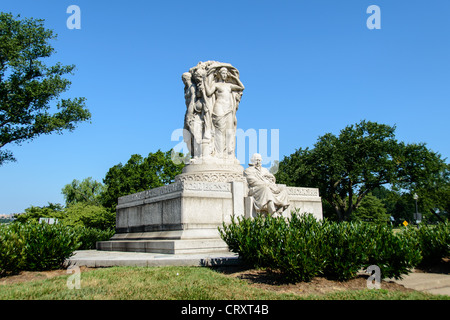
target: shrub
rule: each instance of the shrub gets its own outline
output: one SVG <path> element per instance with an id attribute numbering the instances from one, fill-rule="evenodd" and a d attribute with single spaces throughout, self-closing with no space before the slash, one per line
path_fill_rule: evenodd
<path id="1" fill-rule="evenodd" d="M 421 253 L 418 247 L 417 239 L 404 232 L 398 232 L 395 235 L 391 226 L 375 225 L 370 228 L 366 229 L 365 235 L 369 242 L 369 245 L 367 249 L 368 255 L 367 261 L 363 264 L 365 268 L 371 265 L 376 265 L 380 268 L 381 274 L 381 278 L 390 278 L 401 279 L 403 274 L 407 274 L 421 261 Z"/>
<path id="2" fill-rule="evenodd" d="M 321 272 L 322 257 L 319 254 L 319 249 L 321 239 L 320 232 L 320 223 L 316 221 L 312 215 L 306 215 L 302 216 L 294 214 L 287 220 L 281 217 L 257 217 L 254 219 L 246 219 L 239 217 L 235 220 L 233 216 L 230 225 L 223 224 L 223 228 L 219 230 L 220 234 L 229 247 L 231 251 L 238 253 L 246 262 L 256 267 L 268 268 L 272 270 L 278 270 L 282 272 L 288 280 L 295 281 L 308 281 Z"/>
<path id="3" fill-rule="evenodd" d="M 435 225 L 427 225 L 421 224 L 416 228 L 408 228 L 407 231 L 413 237 L 417 239 L 420 250 L 422 254 L 421 266 L 429 266 L 440 261 L 443 258 L 450 256 L 450 225 L 449 221 Z"/>
<path id="4" fill-rule="evenodd" d="M 369 246 L 369 242 L 365 235 L 366 229 L 373 226 L 366 223 L 344 222 L 338 223 L 325 220 L 323 223 L 323 238 L 321 244 L 321 253 L 323 257 L 325 265 L 323 273 L 327 278 L 335 279 L 340 281 L 347 280 L 355 277 L 361 266 L 367 260 L 368 254 L 367 249 Z"/>
<path id="5" fill-rule="evenodd" d="M 24 266 L 25 260 L 24 252 L 25 248 L 25 241 L 23 233 L 17 232 L 17 225 L 12 224 L 6 225 L 1 224 L 0 227 L 0 277 L 8 273 L 17 273 Z"/>
<path id="6" fill-rule="evenodd" d="M 264 240 L 263 233 L 267 234 L 268 232 L 267 228 L 263 227 L 265 220 L 259 217 L 252 220 L 239 217 L 236 218 L 233 216 L 229 225 L 223 224 L 223 229 L 219 229 L 219 232 L 222 238 L 227 244 L 230 250 L 230 251 L 238 253 L 244 261 L 256 267 L 263 267 L 264 265 L 262 249 Z"/>
<path id="7" fill-rule="evenodd" d="M 228 245 L 230 250 L 237 253 L 247 262 L 256 267 L 262 267 L 281 271 L 288 280 L 295 281 L 310 281 L 314 276 L 320 275 L 339 280 L 347 280 L 353 278 L 361 268 L 376 265 L 380 267 L 382 278 L 390 277 L 401 278 L 401 275 L 407 273 L 420 262 L 421 256 L 418 240 L 411 233 L 401 232 L 395 235 L 391 227 L 362 222 L 348 222 L 338 223 L 326 220 L 318 221 L 310 214 L 300 215 L 294 212 L 289 219 L 268 217 L 258 217 L 254 219 L 232 218 L 231 224 L 225 225 L 219 230 L 223 239 Z"/>
<path id="8" fill-rule="evenodd" d="M 63 224 L 53 224 L 39 223 L 35 221 L 31 221 L 27 223 L 14 223 L 7 225 L 0 225 L 0 276 L 10 273 L 16 273 L 22 270 L 35 271 L 51 270 L 62 267 L 65 260 L 71 256 L 75 250 L 95 249 L 97 241 L 109 240 L 114 233 L 114 230 L 102 230 L 80 226 L 71 227 Z"/>
<path id="9" fill-rule="evenodd" d="M 314 277 L 321 273 L 325 264 L 325 260 L 322 255 L 323 228 L 321 228 L 321 223 L 316 220 L 313 215 L 309 214 L 303 215 L 293 214 L 288 221 L 283 218 L 277 218 L 281 228 L 277 228 L 278 234 L 274 234 L 271 242 L 276 244 L 274 251 L 269 246 L 266 250 L 274 255 L 269 257 L 271 263 L 269 266 L 273 269 L 278 269 L 286 276 L 287 280 L 294 281 L 309 281 Z"/>
<path id="10" fill-rule="evenodd" d="M 78 240 L 80 243 L 78 250 L 83 250 L 96 249 L 96 241 L 106 241 L 110 239 L 114 234 L 116 230 L 110 229 L 106 230 L 102 230 L 94 228 L 89 228 L 82 226 L 73 227 L 73 229 L 78 238 Z"/>
<path id="11" fill-rule="evenodd" d="M 78 237 L 73 229 L 62 224 L 51 224 L 31 222 L 20 226 L 20 232 L 23 232 L 25 239 L 25 270 L 36 271 L 57 269 L 62 266 L 65 260 L 70 257 L 73 253 L 80 245 Z"/>

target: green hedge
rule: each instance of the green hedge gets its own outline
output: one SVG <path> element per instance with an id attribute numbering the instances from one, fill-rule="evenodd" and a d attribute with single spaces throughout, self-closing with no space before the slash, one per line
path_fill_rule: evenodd
<path id="1" fill-rule="evenodd" d="M 75 227 L 71 227 L 74 231 L 78 237 L 80 244 L 79 248 L 76 250 L 83 250 L 96 249 L 96 241 L 107 241 L 114 235 L 115 231 L 114 229 L 110 229 L 104 230 L 95 228 L 91 228 L 82 226 L 77 226 Z"/>
<path id="2" fill-rule="evenodd" d="M 391 226 L 375 225 L 371 225 L 366 232 L 365 236 L 372 239 L 370 246 L 367 248 L 368 258 L 363 265 L 364 268 L 374 264 L 381 268 L 381 278 L 390 278 L 401 279 L 403 274 L 408 274 L 413 268 L 419 264 L 422 258 L 422 254 L 419 245 L 419 240 L 410 233 L 411 228 L 406 228 L 396 234 Z"/>
<path id="3" fill-rule="evenodd" d="M 361 269 L 361 265 L 368 259 L 368 249 L 374 239 L 366 236 L 365 235 L 370 227 L 368 224 L 360 223 L 352 223 L 344 222 L 339 224 L 325 220 L 324 222 L 318 224 L 321 228 L 323 235 L 321 242 L 318 249 L 320 255 L 323 260 L 324 266 L 322 273 L 331 279 L 346 280 L 355 277 L 357 272 Z"/>
<path id="4" fill-rule="evenodd" d="M 230 224 L 224 224 L 219 230 L 222 238 L 228 245 L 230 250 L 237 253 L 248 263 L 255 267 L 261 267 L 282 272 L 289 281 L 310 281 L 314 276 L 322 275 L 328 278 L 340 280 L 347 280 L 355 277 L 358 271 L 371 265 L 377 265 L 380 269 L 382 278 L 400 278 L 409 272 L 422 261 L 435 261 L 449 255 L 450 241 L 449 223 L 436 226 L 409 227 L 395 233 L 390 226 L 379 225 L 363 222 L 343 222 L 339 223 L 326 220 L 317 221 L 312 215 L 300 215 L 294 212 L 289 219 L 278 217 L 258 217 L 253 219 L 233 218 Z"/>
<path id="5" fill-rule="evenodd" d="M 27 223 L 14 223 L 7 225 L 0 225 L 0 276 L 5 274 L 16 273 L 22 270 L 35 271 L 50 270 L 60 268 L 63 266 L 65 260 L 71 256 L 75 250 L 84 249 L 94 249 L 96 241 L 108 240 L 113 235 L 113 231 L 108 230 L 106 231 L 83 227 L 72 227 L 62 224 L 49 224 L 32 221 Z"/>
<path id="6" fill-rule="evenodd" d="M 20 225 L 13 224 L 9 225 L 4 224 L 0 224 L 0 277 L 9 272 L 16 273 L 24 267 L 25 263 L 25 234 L 19 231 Z"/>
<path id="7" fill-rule="evenodd" d="M 73 229 L 61 224 L 55 224 L 51 225 L 46 223 L 29 223 L 21 226 L 21 232 L 23 232 L 25 237 L 25 270 L 49 270 L 56 269 L 62 266 L 65 260 L 70 257 L 73 253 L 80 245 L 80 243 L 77 235 Z"/>
<path id="8" fill-rule="evenodd" d="M 449 221 L 435 225 L 425 225 L 421 224 L 416 228 L 410 228 L 408 232 L 410 236 L 416 238 L 422 255 L 422 260 L 420 263 L 421 266 L 430 266 L 440 261 L 444 258 L 450 256 L 450 224 Z"/>
<path id="9" fill-rule="evenodd" d="M 268 268 L 275 270 L 280 270 L 289 280 L 296 281 L 308 281 L 321 272 L 324 266 L 324 262 L 321 255 L 320 249 L 323 236 L 323 230 L 318 222 L 310 215 L 302 216 L 296 215 L 292 215 L 291 219 L 287 221 L 281 218 L 265 217 L 258 217 L 254 219 L 232 218 L 231 223 L 227 225 L 223 224 L 223 228 L 219 230 L 222 238 L 228 245 L 230 250 L 237 253 L 248 263 L 256 267 Z"/>

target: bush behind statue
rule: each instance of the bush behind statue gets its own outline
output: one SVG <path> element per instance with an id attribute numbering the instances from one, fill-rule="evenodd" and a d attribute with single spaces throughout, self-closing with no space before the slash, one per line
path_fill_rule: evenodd
<path id="1" fill-rule="evenodd" d="M 231 251 L 238 253 L 246 262 L 256 267 L 267 268 L 271 270 L 278 270 L 284 274 L 287 280 L 294 281 L 309 281 L 314 277 L 320 275 L 339 280 L 347 280 L 353 278 L 361 268 L 371 265 L 379 265 L 382 278 L 400 278 L 421 261 L 421 255 L 417 239 L 407 232 L 395 234 L 391 227 L 361 222 L 346 222 L 338 223 L 326 220 L 318 221 L 310 214 L 301 215 L 297 213 L 293 213 L 290 218 L 274 217 L 259 217 L 252 219 L 238 218 L 233 217 L 229 225 L 224 224 L 219 231 L 223 239 L 228 245 Z"/>
<path id="2" fill-rule="evenodd" d="M 107 240 L 114 234 L 114 230 L 101 230 L 79 226 L 69 226 L 62 224 L 55 224 L 39 223 L 35 221 L 31 221 L 26 223 L 14 223 L 7 225 L 0 225 L 0 276 L 9 273 L 16 273 L 22 270 L 33 271 L 39 271 L 56 269 L 62 267 L 66 259 L 73 255 L 75 250 L 86 249 L 94 249 L 97 241 Z"/>
<path id="3" fill-rule="evenodd" d="M 96 249 L 96 241 L 107 241 L 114 235 L 115 231 L 114 229 L 108 229 L 104 230 L 100 229 L 87 227 L 83 226 L 76 226 L 71 228 L 73 229 L 77 235 L 80 242 L 80 246 L 76 250 L 85 250 Z"/>

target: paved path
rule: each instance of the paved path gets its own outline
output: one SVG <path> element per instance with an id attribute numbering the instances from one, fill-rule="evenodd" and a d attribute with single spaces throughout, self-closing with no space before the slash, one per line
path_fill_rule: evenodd
<path id="1" fill-rule="evenodd" d="M 411 272 L 409 275 L 404 276 L 402 280 L 389 279 L 395 282 L 404 286 L 404 287 L 413 289 L 419 291 L 426 292 L 434 294 L 449 295 L 450 297 L 450 274 L 434 273 Z"/>
<path id="2" fill-rule="evenodd" d="M 216 253 L 190 254 L 162 254 L 152 253 L 122 252 L 91 250 L 81 250 L 76 252 L 69 260 L 69 264 L 75 264 L 80 266 L 95 267 L 130 266 L 203 266 L 236 265 L 240 263 L 240 260 L 236 254 L 230 252 Z M 419 291 L 435 294 L 450 295 L 450 274 L 430 273 L 413 272 L 408 275 L 404 276 L 402 280 L 388 279 L 407 287 Z"/>

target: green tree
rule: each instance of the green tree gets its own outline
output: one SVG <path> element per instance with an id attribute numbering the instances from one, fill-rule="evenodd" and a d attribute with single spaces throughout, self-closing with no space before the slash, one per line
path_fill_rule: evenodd
<path id="1" fill-rule="evenodd" d="M 404 151 L 400 159 L 403 169 L 407 174 L 402 175 L 408 177 L 398 182 L 398 187 L 407 190 L 404 194 L 410 203 L 414 203 L 413 194 L 415 193 L 419 196 L 418 201 L 418 210 L 422 215 L 424 220 L 433 221 L 444 221 L 450 211 L 450 165 L 442 161 L 437 161 L 441 156 L 427 149 L 424 144 L 412 144 L 404 147 Z"/>
<path id="2" fill-rule="evenodd" d="M 339 136 L 329 133 L 319 137 L 313 149 L 299 149 L 293 154 L 284 158 L 279 165 L 279 170 L 276 176 L 278 182 L 294 186 L 303 186 L 318 187 L 322 196 L 328 207 L 333 209 L 338 220 L 350 220 L 353 211 L 357 209 L 366 195 L 375 189 L 385 186 L 413 191 L 420 188 L 428 190 L 433 186 L 438 189 L 442 188 L 442 184 L 437 177 L 448 176 L 448 166 L 438 153 L 433 152 L 426 148 L 425 144 L 409 144 L 399 143 L 395 138 L 395 126 L 391 126 L 368 121 L 362 121 L 357 124 L 348 126 L 341 131 Z"/>
<path id="3" fill-rule="evenodd" d="M 83 203 L 93 205 L 101 205 L 101 196 L 105 189 L 104 185 L 102 183 L 95 180 L 91 177 L 83 179 L 81 182 L 75 178 L 70 184 L 65 185 L 62 190 L 62 194 L 63 194 L 66 202 L 66 206 L 68 206 L 79 203 Z"/>
<path id="4" fill-rule="evenodd" d="M 81 226 L 103 230 L 114 229 L 116 221 L 116 217 L 115 213 L 108 209 L 102 206 L 79 202 L 69 206 L 64 210 L 65 216 L 63 223 L 67 225 L 74 226 Z"/>
<path id="5" fill-rule="evenodd" d="M 26 208 L 24 213 L 14 215 L 16 222 L 21 223 L 35 222 L 39 220 L 39 218 L 54 218 L 58 219 L 58 223 L 71 226 L 80 226 L 104 230 L 113 229 L 115 226 L 115 221 L 116 217 L 114 212 L 102 206 L 90 204 L 85 202 L 79 202 L 70 205 L 64 208 L 61 204 L 56 204 L 50 203 L 46 206 L 33 206 Z"/>
<path id="6" fill-rule="evenodd" d="M 117 204 L 118 197 L 150 189 L 162 186 L 174 182 L 175 176 L 181 173 L 185 163 L 175 164 L 171 159 L 171 150 L 165 152 L 159 151 L 150 154 L 145 158 L 137 154 L 132 155 L 125 165 L 121 163 L 110 168 L 103 181 L 106 186 L 106 190 L 103 194 L 102 199 L 103 205 L 114 210 Z"/>
<path id="7" fill-rule="evenodd" d="M 373 191 L 373 195 L 382 200 L 388 212 L 394 217 L 401 222 L 404 220 L 413 221 L 413 214 L 416 210 L 413 196 L 416 192 L 418 196 L 418 210 L 422 215 L 422 221 L 431 222 L 442 222 L 448 219 L 450 208 L 450 165 L 445 163 L 445 161 L 436 161 L 436 159 L 440 159 L 440 155 L 431 151 L 426 148 L 425 144 L 411 144 L 406 146 L 402 143 L 403 155 L 399 156 L 397 162 L 404 162 L 400 169 L 400 173 L 407 172 L 408 174 L 402 174 L 405 179 L 397 181 L 396 185 L 389 190 L 385 188 L 377 188 Z"/>
<path id="8" fill-rule="evenodd" d="M 352 212 L 351 221 L 365 221 L 383 224 L 389 222 L 389 216 L 385 207 L 382 201 L 370 193 L 369 192 L 362 200 L 360 204 L 357 209 Z"/>
<path id="9" fill-rule="evenodd" d="M 94 228 L 102 230 L 114 229 L 116 216 L 114 212 L 103 206 L 101 202 L 105 186 L 91 177 L 89 177 L 82 180 L 81 182 L 75 179 L 69 184 L 65 185 L 62 191 L 66 201 L 66 207 L 64 210 L 64 223 L 73 226 L 82 226 L 90 228 Z"/>
<path id="10" fill-rule="evenodd" d="M 75 66 L 58 63 L 52 66 L 47 66 L 43 60 L 50 57 L 55 51 L 50 44 L 50 40 L 56 40 L 56 34 L 44 27 L 44 20 L 30 18 L 20 20 L 7 13 L 0 12 L 0 165 L 8 161 L 16 161 L 11 151 L 1 149 L 9 143 L 21 143 L 35 138 L 42 134 L 61 133 L 65 130 L 73 131 L 77 123 L 91 119 L 91 114 L 85 107 L 85 98 L 59 99 L 60 95 L 69 89 L 71 82 L 62 76 L 73 73 Z M 49 112 L 56 102 L 57 112 Z"/>

